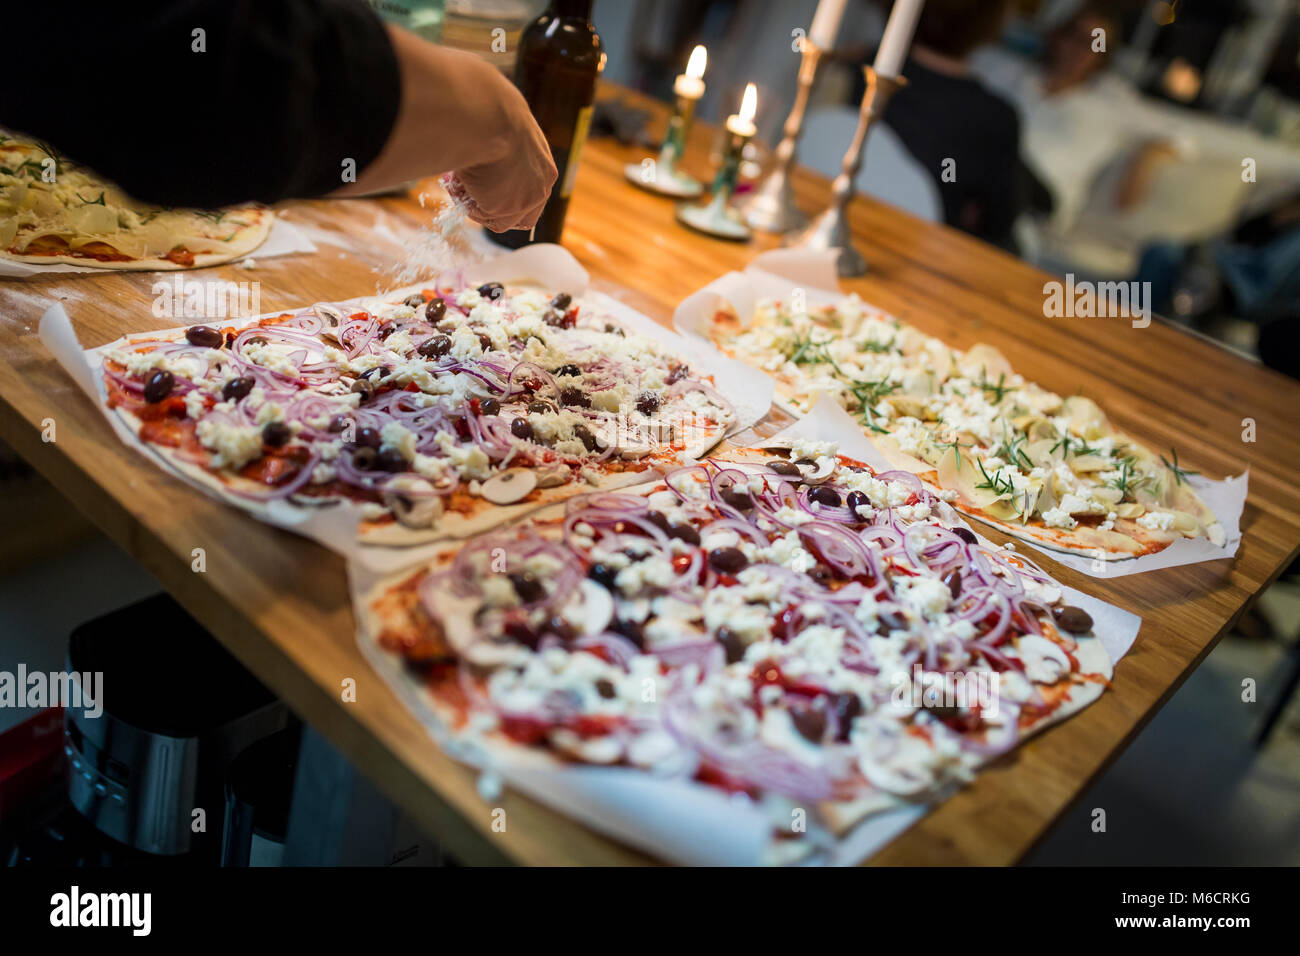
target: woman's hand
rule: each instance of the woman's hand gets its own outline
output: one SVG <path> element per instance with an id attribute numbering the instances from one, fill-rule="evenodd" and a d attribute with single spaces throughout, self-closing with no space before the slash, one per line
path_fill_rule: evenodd
<path id="1" fill-rule="evenodd" d="M 424 177 L 455 171 L 451 192 L 467 203 L 469 216 L 494 231 L 531 228 L 537 221 L 558 174 L 547 143 L 520 92 L 492 66 L 471 54 L 439 47 L 397 27 L 388 27 L 402 76 L 402 103 L 390 137 L 377 159 L 362 171 L 355 182 L 338 191 L 337 195 L 369 193 Z"/>

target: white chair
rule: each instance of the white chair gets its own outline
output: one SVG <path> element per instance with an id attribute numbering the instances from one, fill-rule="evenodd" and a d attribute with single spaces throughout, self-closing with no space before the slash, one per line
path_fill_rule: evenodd
<path id="1" fill-rule="evenodd" d="M 928 221 L 939 222 L 943 221 L 943 206 L 937 185 L 931 175 L 910 153 L 895 132 L 883 123 L 877 123 L 869 133 L 863 164 L 855 183 L 858 191 L 898 207 Z M 832 179 L 839 174 L 844 153 L 852 138 L 858 122 L 858 110 L 847 106 L 835 106 L 810 111 L 806 118 L 798 155 L 798 162 Z"/>

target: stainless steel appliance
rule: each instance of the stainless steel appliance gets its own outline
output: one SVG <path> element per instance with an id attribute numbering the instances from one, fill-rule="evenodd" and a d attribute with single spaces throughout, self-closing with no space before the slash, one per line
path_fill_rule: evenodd
<path id="1" fill-rule="evenodd" d="M 72 633 L 67 658 L 70 673 L 100 673 L 102 715 L 89 717 L 86 711 L 67 709 L 64 724 L 69 800 L 94 828 L 121 844 L 152 855 L 218 857 L 224 813 L 224 782 L 229 764 L 245 747 L 285 727 L 288 713 L 282 704 L 171 599 L 161 594 L 86 623 Z"/>

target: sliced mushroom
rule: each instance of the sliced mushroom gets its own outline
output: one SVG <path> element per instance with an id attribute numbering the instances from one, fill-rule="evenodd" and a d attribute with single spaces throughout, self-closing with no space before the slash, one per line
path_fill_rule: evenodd
<path id="1" fill-rule="evenodd" d="M 322 333 L 338 342 L 338 331 L 345 317 L 343 312 L 333 305 L 326 303 L 316 303 L 312 308 L 315 313 L 321 320 L 323 324 Z"/>
<path id="2" fill-rule="evenodd" d="M 539 485 L 539 477 L 535 472 L 526 468 L 511 468 L 482 483 L 480 493 L 483 498 L 497 505 L 509 505 L 522 500 Z"/>
<path id="3" fill-rule="evenodd" d="M 538 488 L 546 488 L 557 487 L 564 484 L 568 481 L 570 473 L 568 467 L 563 465 L 542 465 L 534 470 Z"/>
<path id="4" fill-rule="evenodd" d="M 593 580 L 583 579 L 580 584 L 580 588 L 583 600 L 581 611 L 581 622 L 575 621 L 580 627 L 584 635 L 598 634 L 605 631 L 613 617 L 614 605 L 610 592 Z"/>
<path id="5" fill-rule="evenodd" d="M 406 475 L 393 478 L 382 490 L 383 501 L 403 526 L 419 529 L 428 529 L 443 512 L 443 500 L 428 481 L 414 476 Z"/>
<path id="6" fill-rule="evenodd" d="M 828 457 L 819 458 L 813 465 L 799 465 L 805 484 L 814 485 L 822 483 L 830 479 L 838 465 L 837 459 Z"/>

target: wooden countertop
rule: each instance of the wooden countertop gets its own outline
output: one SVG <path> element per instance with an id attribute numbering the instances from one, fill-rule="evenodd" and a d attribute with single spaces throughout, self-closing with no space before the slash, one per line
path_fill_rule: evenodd
<path id="1" fill-rule="evenodd" d="M 1017 861 L 1171 695 L 1251 601 L 1291 562 L 1300 546 L 1300 385 L 1192 335 L 1158 323 L 1136 330 L 1124 319 L 1049 319 L 1043 317 L 1044 273 L 956 232 L 915 219 L 881 203 L 858 199 L 852 209 L 852 225 L 873 271 L 843 287 L 960 348 L 982 340 L 994 344 L 1024 375 L 1064 394 L 1080 390 L 1097 400 L 1119 426 L 1159 450 L 1177 446 L 1182 464 L 1216 478 L 1252 469 L 1238 558 L 1110 580 L 1091 579 L 1043 561 L 1063 581 L 1141 615 L 1145 620 L 1134 649 L 1118 667 L 1113 687 L 1084 713 L 1033 739 L 874 856 L 875 863 L 1001 864 Z M 474 774 L 446 758 L 359 654 L 342 561 L 311 542 L 263 525 L 172 480 L 123 445 L 41 345 L 35 330 L 45 305 L 61 298 L 87 348 L 128 332 L 177 324 L 151 316 L 155 274 L 103 273 L 0 282 L 0 434 L 76 506 L 140 562 L 227 647 L 458 857 L 468 862 L 637 864 L 648 859 L 514 793 L 488 804 L 477 795 Z M 564 241 L 599 284 L 666 324 L 680 299 L 723 272 L 743 267 L 758 250 L 778 244 L 771 236 L 744 246 L 704 238 L 675 224 L 672 203 L 625 184 L 621 168 L 644 152 L 594 140 L 584 152 Z M 309 231 L 319 248 L 315 255 L 260 260 L 252 272 L 229 266 L 182 275 L 260 282 L 263 311 L 374 292 L 377 267 L 393 261 L 394 247 L 382 237 L 405 234 L 431 217 L 408 198 L 287 203 L 283 214 Z M 828 201 L 828 183 L 803 173 L 795 181 L 803 208 L 815 213 Z M 711 131 L 697 124 L 685 166 L 707 180 Z M 506 833 L 491 832 L 494 806 L 507 809 Z M 191 571 L 192 548 L 206 550 L 206 572 Z M 356 680 L 356 703 L 341 701 L 342 681 Z M 1255 421 L 1257 442 L 1243 442 L 1244 419 Z M 56 441 L 41 441 L 45 419 L 56 422 Z"/>

